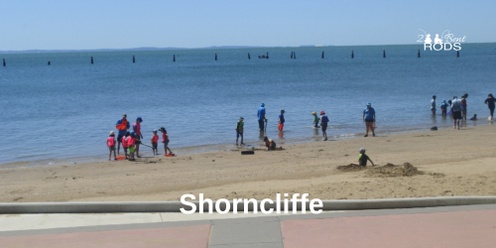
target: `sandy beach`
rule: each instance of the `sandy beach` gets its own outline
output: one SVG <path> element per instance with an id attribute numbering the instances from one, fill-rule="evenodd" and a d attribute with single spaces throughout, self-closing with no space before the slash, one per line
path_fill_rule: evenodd
<path id="1" fill-rule="evenodd" d="M 343 140 L 319 141 L 302 144 L 284 145 L 282 150 L 268 152 L 258 145 L 253 155 L 241 155 L 240 150 L 232 150 L 168 157 L 161 156 L 142 158 L 136 161 L 109 161 L 80 164 L 70 164 L 9 168 L 6 164 L 0 171 L 1 202 L 57 202 L 80 201 L 177 201 L 185 193 L 197 194 L 202 193 L 207 197 L 215 199 L 222 198 L 274 198 L 276 193 L 310 193 L 310 198 L 331 199 L 362 199 L 440 196 L 496 196 L 496 149 L 494 145 L 496 138 L 496 126 L 490 124 L 482 126 L 469 126 L 460 130 L 448 129 L 386 134 L 378 130 L 377 137 L 359 137 Z M 357 162 L 358 152 L 362 146 L 377 166 L 363 169 L 346 166 Z M 102 160 L 108 155 L 102 151 Z"/>

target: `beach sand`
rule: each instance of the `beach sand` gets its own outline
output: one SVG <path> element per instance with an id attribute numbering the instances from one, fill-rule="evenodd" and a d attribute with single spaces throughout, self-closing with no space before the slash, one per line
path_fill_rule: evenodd
<path id="1" fill-rule="evenodd" d="M 198 196 L 199 192 L 212 199 L 225 198 L 229 199 L 238 198 L 274 199 L 276 193 L 309 193 L 311 198 L 318 198 L 326 200 L 339 199 L 360 199 L 447 196 L 496 196 L 496 125 L 474 126 L 459 130 L 448 129 L 386 134 L 378 130 L 377 137 L 359 137 L 334 141 L 317 141 L 301 144 L 284 145 L 282 150 L 266 152 L 259 144 L 254 144 L 257 148 L 254 155 L 241 155 L 240 150 L 234 150 L 194 154 L 179 154 L 175 157 L 158 156 L 140 159 L 136 161 L 107 161 L 78 164 L 69 164 L 9 168 L 5 164 L 0 171 L 0 202 L 57 202 L 80 201 L 178 201 L 183 194 L 190 193 Z M 376 165 L 364 169 L 347 167 L 350 163 L 357 163 L 358 151 L 363 146 Z M 107 157 L 106 150 L 102 150 L 102 160 Z"/>

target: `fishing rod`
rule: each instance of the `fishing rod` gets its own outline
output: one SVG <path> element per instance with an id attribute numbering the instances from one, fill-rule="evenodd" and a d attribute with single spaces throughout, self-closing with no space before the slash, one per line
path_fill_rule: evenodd
<path id="1" fill-rule="evenodd" d="M 140 142 L 140 145 L 144 145 L 145 146 L 153 149 L 153 147 Z"/>

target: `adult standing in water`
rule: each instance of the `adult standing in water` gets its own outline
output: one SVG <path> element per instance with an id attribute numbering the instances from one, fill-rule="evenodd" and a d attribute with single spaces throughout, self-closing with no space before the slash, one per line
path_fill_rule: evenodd
<path id="1" fill-rule="evenodd" d="M 493 119 L 494 121 L 493 116 L 496 104 L 496 100 L 491 93 L 489 93 L 487 98 L 484 102 L 488 107 L 490 111 L 490 118 L 491 122 Z"/>
<path id="2" fill-rule="evenodd" d="M 461 104 L 462 110 L 462 119 L 465 123 L 467 119 L 467 99 L 468 95 L 466 92 L 462 97 L 461 102 L 462 106 Z"/>
<path id="3" fill-rule="evenodd" d="M 257 114 L 259 126 L 260 133 L 264 133 L 265 130 L 264 125 L 266 121 L 267 121 L 265 116 L 266 116 L 265 104 L 263 103 L 262 103 L 258 110 Z"/>
<path id="4" fill-rule="evenodd" d="M 130 127 L 130 124 L 128 120 L 127 119 L 127 115 L 125 114 L 124 113 L 121 119 L 117 121 L 116 125 L 116 129 L 118 130 L 117 144 L 118 142 L 117 150 L 117 154 L 119 154 L 120 148 L 120 146 L 122 142 L 122 136 L 123 138 Z"/>
<path id="5" fill-rule="evenodd" d="M 320 112 L 320 116 L 321 128 L 323 137 L 323 141 L 327 141 L 328 139 L 326 130 L 329 122 L 329 118 L 328 117 L 324 111 L 322 111 Z"/>
<path id="6" fill-rule="evenodd" d="M 371 131 L 373 136 L 375 136 L 375 124 L 376 118 L 375 109 L 371 107 L 371 102 L 367 103 L 366 108 L 363 112 L 363 116 L 362 117 L 366 127 L 366 133 L 364 136 L 364 137 L 368 137 L 369 130 Z"/>
<path id="7" fill-rule="evenodd" d="M 435 115 L 436 113 L 436 97 L 437 96 L 433 95 L 431 101 L 431 109 L 432 115 Z"/>
<path id="8" fill-rule="evenodd" d="M 461 100 L 456 97 L 458 96 L 456 96 L 453 98 L 451 111 L 453 115 L 453 128 L 456 129 L 460 129 L 461 126 L 460 126 L 462 118 L 462 105 Z"/>

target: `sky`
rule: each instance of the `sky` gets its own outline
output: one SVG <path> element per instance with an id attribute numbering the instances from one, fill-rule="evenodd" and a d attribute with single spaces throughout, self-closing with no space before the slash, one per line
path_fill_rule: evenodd
<path id="1" fill-rule="evenodd" d="M 0 0 L 0 51 L 17 51 L 37 49 L 44 50 L 54 50 L 117 49 L 151 47 L 164 48 L 199 48 L 215 46 L 248 46 L 291 47 L 311 45 L 317 46 L 415 44 L 422 31 L 434 34 L 450 30 L 455 37 L 466 37 L 465 42 L 475 43 L 484 42 L 496 42 L 496 0 L 465 1 L 428 0 L 375 0 L 311 0 L 307 1 L 285 0 L 175 0 L 34 0 Z"/>

